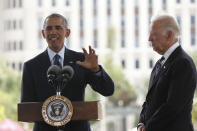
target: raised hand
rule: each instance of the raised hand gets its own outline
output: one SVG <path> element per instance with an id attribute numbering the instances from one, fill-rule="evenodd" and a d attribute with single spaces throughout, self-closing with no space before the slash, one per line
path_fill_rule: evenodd
<path id="1" fill-rule="evenodd" d="M 76 64 L 78 64 L 86 68 L 91 70 L 93 72 L 98 72 L 100 69 L 98 63 L 98 57 L 95 53 L 95 51 L 90 45 L 89 48 L 89 52 L 88 54 L 85 48 L 82 48 L 83 51 L 85 56 L 85 61 L 81 62 L 82 61 L 77 61 Z"/>

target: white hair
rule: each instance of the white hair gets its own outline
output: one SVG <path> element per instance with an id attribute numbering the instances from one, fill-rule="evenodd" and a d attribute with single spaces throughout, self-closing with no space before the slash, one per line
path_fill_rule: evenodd
<path id="1" fill-rule="evenodd" d="M 167 31 L 172 31 L 177 39 L 180 35 L 180 30 L 178 24 L 178 22 L 177 22 L 175 17 L 166 13 L 162 13 L 164 14 L 160 14 L 152 17 L 151 22 L 152 23 L 156 21 L 161 21 L 162 26 L 163 34 L 166 34 Z"/>

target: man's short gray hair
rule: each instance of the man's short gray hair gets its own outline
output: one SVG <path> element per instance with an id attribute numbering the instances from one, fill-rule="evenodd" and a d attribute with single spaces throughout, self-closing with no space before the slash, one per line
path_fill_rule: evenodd
<path id="1" fill-rule="evenodd" d="M 171 15 L 164 13 L 166 14 L 155 15 L 157 16 L 152 17 L 151 22 L 151 23 L 155 21 L 161 21 L 163 31 L 164 35 L 167 31 L 171 30 L 170 31 L 174 32 L 176 38 L 178 38 L 180 35 L 180 30 L 178 24 L 178 23 L 175 18 L 175 17 Z"/>
<path id="2" fill-rule="evenodd" d="M 51 14 L 45 18 L 43 26 L 43 28 L 45 28 L 47 19 L 52 18 L 62 18 L 62 19 L 65 24 L 65 28 L 67 29 L 68 25 L 67 19 L 62 15 L 61 15 L 57 13 L 52 13 L 54 14 Z"/>

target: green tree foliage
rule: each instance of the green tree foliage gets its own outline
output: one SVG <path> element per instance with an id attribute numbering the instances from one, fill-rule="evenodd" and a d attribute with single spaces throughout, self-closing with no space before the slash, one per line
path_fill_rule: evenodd
<path id="1" fill-rule="evenodd" d="M 111 57 L 106 57 L 105 68 L 106 70 L 113 80 L 115 85 L 115 91 L 113 95 L 109 97 L 109 99 L 113 104 L 115 106 L 124 106 L 122 107 L 128 106 L 133 102 L 135 102 L 137 98 L 136 94 L 132 86 L 126 78 L 124 72 L 123 74 L 123 69 L 113 64 Z"/>
<path id="2" fill-rule="evenodd" d="M 197 89 L 196 89 L 194 97 L 193 105 L 192 116 L 192 120 L 195 128 L 197 128 Z M 193 59 L 197 69 L 197 51 L 195 51 L 191 53 L 191 55 Z"/>
<path id="3" fill-rule="evenodd" d="M 17 103 L 19 102 L 20 94 L 20 87 L 21 77 L 20 73 L 17 72 L 6 66 L 5 62 L 1 60 L 0 61 L 0 94 L 1 98 L 0 101 L 0 120 L 4 120 L 5 118 L 9 118 L 13 120 L 17 121 Z"/>
<path id="4" fill-rule="evenodd" d="M 113 50 L 115 47 L 114 43 L 115 39 L 115 29 L 113 27 L 109 27 L 107 31 L 107 39 L 108 37 L 107 41 L 108 39 L 107 43 L 107 47 Z"/>
<path id="5" fill-rule="evenodd" d="M 98 101 L 99 99 L 99 94 L 97 92 L 93 91 L 93 90 L 90 86 L 89 84 L 86 88 L 85 93 L 85 101 Z"/>
<path id="6" fill-rule="evenodd" d="M 127 106 L 131 103 L 136 101 L 137 97 L 136 93 L 135 93 L 133 88 L 132 86 L 126 78 L 122 68 L 115 65 L 112 61 L 112 57 L 109 53 L 105 58 L 105 63 L 104 65 L 106 70 L 113 80 L 114 82 L 115 87 L 115 91 L 113 95 L 109 97 L 109 99 L 113 104 L 115 106 Z M 116 38 L 116 32 L 114 28 L 113 27 L 109 27 L 108 29 L 107 36 L 108 40 L 107 45 L 111 50 L 112 52 L 115 48 L 115 46 L 114 42 Z"/>
<path id="7" fill-rule="evenodd" d="M 4 120 L 6 118 L 5 113 L 5 107 L 2 105 L 0 105 L 0 121 Z"/>

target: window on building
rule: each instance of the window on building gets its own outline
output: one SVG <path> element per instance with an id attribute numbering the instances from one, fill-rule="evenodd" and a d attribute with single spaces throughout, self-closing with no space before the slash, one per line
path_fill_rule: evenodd
<path id="1" fill-rule="evenodd" d="M 12 29 L 12 25 L 11 20 L 8 20 L 8 30 L 11 30 Z"/>
<path id="2" fill-rule="evenodd" d="M 7 44 L 9 44 L 7 46 L 7 50 L 10 51 L 11 49 L 11 42 L 9 40 Z"/>
<path id="3" fill-rule="evenodd" d="M 177 16 L 177 21 L 180 27 L 181 23 L 181 16 Z"/>
<path id="4" fill-rule="evenodd" d="M 52 0 L 52 5 L 53 7 L 56 6 L 56 0 Z"/>
<path id="5" fill-rule="evenodd" d="M 138 59 L 136 60 L 135 61 L 135 68 L 138 69 L 140 68 L 140 63 Z"/>
<path id="6" fill-rule="evenodd" d="M 93 38 L 94 36 L 93 40 L 94 38 L 93 44 L 94 48 L 97 48 L 98 46 L 98 42 L 97 44 L 98 39 L 97 41 L 98 33 L 97 29 L 95 29 L 93 35 L 94 35 Z"/>
<path id="7" fill-rule="evenodd" d="M 39 16 L 37 23 L 38 21 L 38 30 L 42 30 L 43 26 L 42 28 L 43 25 L 42 22 L 42 18 L 40 17 Z"/>
<path id="8" fill-rule="evenodd" d="M 12 68 L 15 69 L 16 67 L 15 63 L 13 61 L 12 66 Z"/>
<path id="9" fill-rule="evenodd" d="M 42 19 L 40 16 L 37 21 L 38 23 L 37 22 L 38 26 L 37 28 L 38 30 L 37 29 L 38 35 L 37 33 L 38 37 L 37 36 L 38 40 L 38 46 L 37 44 L 38 48 L 38 49 L 42 49 L 42 48 L 44 44 L 43 45 L 43 40 L 41 32 L 43 24 L 42 26 Z"/>
<path id="10" fill-rule="evenodd" d="M 23 21 L 21 20 L 19 20 L 19 29 L 22 29 L 23 27 Z"/>
<path id="11" fill-rule="evenodd" d="M 166 0 L 162 0 L 162 4 L 165 5 L 166 5 Z"/>
<path id="12" fill-rule="evenodd" d="M 19 50 L 23 50 L 23 42 L 22 39 L 19 43 Z"/>
<path id="13" fill-rule="evenodd" d="M 162 6 L 163 10 L 166 10 L 167 7 L 165 6 L 167 6 L 166 1 L 167 0 L 162 0 L 162 2 L 163 6 L 162 4 L 163 8 Z"/>
<path id="14" fill-rule="evenodd" d="M 177 5 L 178 4 L 181 3 L 181 0 L 176 0 Z"/>
<path id="15" fill-rule="evenodd" d="M 19 8 L 23 7 L 22 6 L 22 0 L 19 0 Z"/>
<path id="16" fill-rule="evenodd" d="M 125 27 L 125 23 L 124 18 L 122 18 L 121 23 L 121 27 L 124 28 Z"/>
<path id="17" fill-rule="evenodd" d="M 4 26 L 3 24 L 4 28 L 4 31 L 8 30 L 8 22 L 6 21 L 4 21 Z"/>
<path id="18" fill-rule="evenodd" d="M 41 49 L 42 49 L 43 45 L 43 40 L 41 32 L 42 28 L 42 19 L 43 18 L 39 17 L 37 23 L 38 21 L 38 31 L 37 29 L 38 33 L 38 48 Z"/>
<path id="19" fill-rule="evenodd" d="M 148 42 L 147 46 L 150 47 L 152 47 L 152 42 L 148 41 Z"/>
<path id="20" fill-rule="evenodd" d="M 17 44 L 15 40 L 13 43 L 13 50 L 16 51 L 17 49 Z"/>
<path id="21" fill-rule="evenodd" d="M 193 34 L 191 37 L 191 46 L 194 46 L 196 41 L 195 36 Z"/>
<path id="22" fill-rule="evenodd" d="M 194 46 L 196 42 L 196 37 L 195 39 L 196 32 L 195 34 L 196 30 L 195 20 L 195 16 L 193 15 L 191 15 L 191 46 Z"/>
<path id="23" fill-rule="evenodd" d="M 97 8 L 97 0 L 93 0 L 93 7 L 94 9 Z"/>
<path id="24" fill-rule="evenodd" d="M 16 6 L 16 0 L 13 0 L 13 8 L 17 7 Z"/>
<path id="25" fill-rule="evenodd" d="M 93 46 L 94 48 L 98 48 L 98 45 L 97 38 L 94 38 Z"/>
<path id="26" fill-rule="evenodd" d="M 16 27 L 16 20 L 13 20 L 13 28 L 15 31 Z"/>
<path id="27" fill-rule="evenodd" d="M 94 16 L 93 19 L 93 29 L 97 29 L 97 26 L 98 22 L 97 24 L 98 20 L 97 22 L 97 16 Z"/>
<path id="28" fill-rule="evenodd" d="M 84 6 L 83 5 L 83 0 L 80 0 L 80 7 Z"/>
<path id="29" fill-rule="evenodd" d="M 7 8 L 10 8 L 11 7 L 11 3 L 10 0 L 4 0 L 7 1 Z"/>
<path id="30" fill-rule="evenodd" d="M 135 6 L 138 6 L 139 4 L 139 0 L 135 0 Z"/>
<path id="31" fill-rule="evenodd" d="M 124 48 L 125 46 L 125 30 L 126 29 L 122 28 L 121 33 L 121 47 Z"/>
<path id="32" fill-rule="evenodd" d="M 195 16 L 193 14 L 191 17 L 191 26 L 195 26 Z"/>
<path id="33" fill-rule="evenodd" d="M 80 28 L 83 28 L 83 20 L 84 19 L 80 18 Z"/>
<path id="34" fill-rule="evenodd" d="M 111 0 L 107 0 L 107 2 L 108 8 L 111 4 Z"/>
<path id="35" fill-rule="evenodd" d="M 66 47 L 70 48 L 70 46 L 71 40 L 69 36 L 66 40 Z"/>
<path id="36" fill-rule="evenodd" d="M 182 39 L 180 37 L 178 42 L 181 46 L 182 42 Z"/>
<path id="37" fill-rule="evenodd" d="M 153 68 L 153 60 L 151 58 L 149 61 L 149 68 Z"/>
<path id="38" fill-rule="evenodd" d="M 125 46 L 125 42 L 124 38 L 122 38 L 121 43 L 121 47 L 124 48 Z"/>
<path id="39" fill-rule="evenodd" d="M 189 0 L 192 2 L 190 3 L 195 3 L 195 0 Z"/>
<path id="40" fill-rule="evenodd" d="M 150 26 L 151 22 L 152 14 L 149 14 L 148 19 L 148 23 Z M 149 27 L 148 28 L 149 30 Z"/>
<path id="41" fill-rule="evenodd" d="M 125 0 L 121 0 L 121 5 L 124 6 L 125 2 Z"/>
<path id="42" fill-rule="evenodd" d="M 152 0 L 149 0 L 149 6 L 153 5 L 152 4 Z"/>
<path id="43" fill-rule="evenodd" d="M 84 46 L 84 42 L 83 37 L 80 37 L 80 48 L 83 48 Z"/>
<path id="44" fill-rule="evenodd" d="M 138 48 L 139 46 L 139 37 L 137 35 L 135 38 L 135 47 Z"/>
<path id="45" fill-rule="evenodd" d="M 139 24 L 139 22 L 138 18 L 139 20 L 138 11 L 137 12 L 138 8 L 136 8 L 135 17 L 135 47 L 139 47 L 139 28 L 138 30 L 139 26 L 138 28 Z"/>
<path id="46" fill-rule="evenodd" d="M 38 7 L 42 7 L 42 0 L 38 0 Z"/>
<path id="47" fill-rule="evenodd" d="M 137 14 L 135 17 L 135 26 L 137 27 L 139 23 Z"/>
<path id="48" fill-rule="evenodd" d="M 22 62 L 19 62 L 18 68 L 19 66 L 19 71 L 22 71 Z"/>
<path id="49" fill-rule="evenodd" d="M 70 4 L 70 0 L 66 0 L 65 2 L 66 6 L 69 6 Z"/>
<path id="50" fill-rule="evenodd" d="M 3 43 L 2 50 L 7 51 L 7 42 L 5 40 Z"/>
<path id="51" fill-rule="evenodd" d="M 124 58 L 122 61 L 121 59 L 121 65 L 123 69 L 126 68 L 125 62 Z"/>

